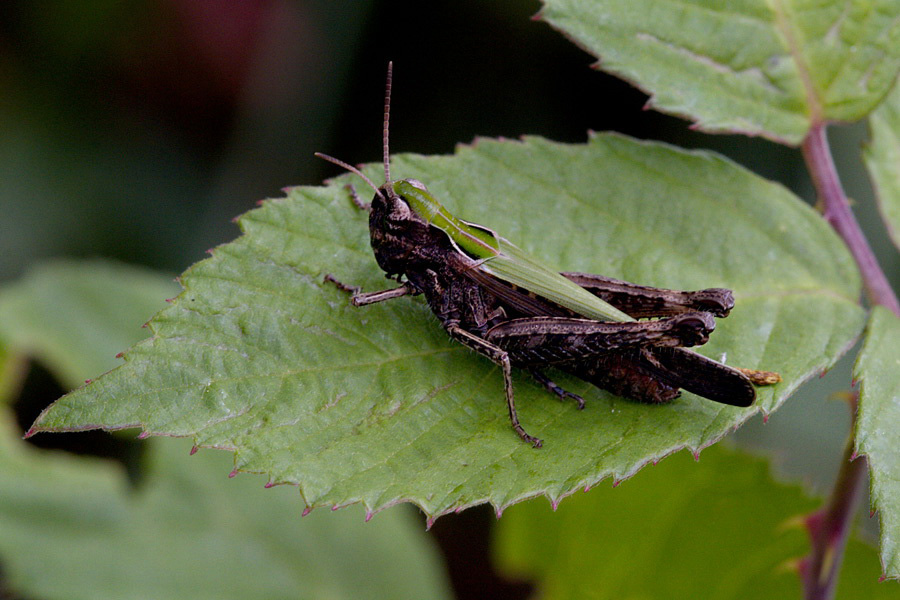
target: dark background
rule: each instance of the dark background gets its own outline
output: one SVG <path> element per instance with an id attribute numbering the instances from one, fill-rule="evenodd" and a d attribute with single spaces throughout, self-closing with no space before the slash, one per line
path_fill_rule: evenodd
<path id="1" fill-rule="evenodd" d="M 584 142 L 588 130 L 610 130 L 685 146 L 712 148 L 808 197 L 810 188 L 800 152 L 763 140 L 689 132 L 687 122 L 642 109 L 647 96 L 623 82 L 589 68 L 594 60 L 544 23 L 530 19 L 541 6 L 530 0 L 383 1 L 339 0 L 85 0 L 81 1 L 3 0 L 0 13 L 0 285 L 17 278 L 38 261 L 57 256 L 108 257 L 176 274 L 205 256 L 205 250 L 239 235 L 230 219 L 290 185 L 316 184 L 339 170 L 311 155 L 318 150 L 354 163 L 380 161 L 382 95 L 387 61 L 393 60 L 392 152 L 447 153 L 478 136 L 541 135 L 564 142 Z M 833 478 L 848 422 L 845 407 L 822 398 L 848 384 L 846 364 L 836 377 L 806 391 L 764 427 L 757 420 L 738 435 L 744 444 L 793 458 L 780 463 L 789 474 L 801 474 L 820 490 Z M 484 507 L 439 520 L 432 531 L 444 549 L 460 597 L 523 597 L 528 587 L 499 580 L 491 573 L 487 542 L 493 515 Z M 900 265 L 877 221 L 857 151 L 864 127 L 837 128 L 832 134 L 838 165 L 888 272 L 897 280 Z M 23 427 L 62 391 L 38 368 L 27 381 L 19 411 Z M 133 449 L 101 433 L 54 437 L 52 443 L 131 460 Z M 806 451 L 800 454 L 785 445 L 791 439 Z"/>

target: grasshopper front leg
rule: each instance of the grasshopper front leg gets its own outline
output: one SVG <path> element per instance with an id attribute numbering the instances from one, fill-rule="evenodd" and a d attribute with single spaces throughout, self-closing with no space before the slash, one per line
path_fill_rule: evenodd
<path id="1" fill-rule="evenodd" d="M 361 210 L 366 212 L 370 212 L 371 208 L 371 203 L 363 202 L 352 184 L 347 184 L 343 187 L 350 193 L 351 200 L 356 207 Z"/>
<path id="2" fill-rule="evenodd" d="M 364 293 L 359 286 L 350 286 L 341 282 L 330 274 L 325 274 L 324 281 L 334 284 L 340 290 L 351 294 L 351 304 L 356 307 L 372 304 L 408 295 L 413 295 L 417 293 L 413 286 L 407 282 L 395 288 L 374 292 Z"/>
<path id="3" fill-rule="evenodd" d="M 510 420 L 514 429 L 521 439 L 536 448 L 542 448 L 542 440 L 528 434 L 520 424 L 516 410 L 513 391 L 510 359 L 508 353 L 491 343 L 463 329 L 457 323 L 450 323 L 445 326 L 451 337 L 469 348 L 485 356 L 500 366 L 503 372 L 506 398 Z"/>

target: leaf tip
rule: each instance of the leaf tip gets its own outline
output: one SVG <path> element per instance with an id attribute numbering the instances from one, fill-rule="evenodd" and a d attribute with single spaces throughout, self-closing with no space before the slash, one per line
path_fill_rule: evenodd
<path id="1" fill-rule="evenodd" d="M 120 359 L 124 357 L 125 352 L 124 351 L 117 353 L 115 356 L 116 359 Z"/>
<path id="2" fill-rule="evenodd" d="M 198 446 L 194 445 L 193 445 L 189 453 L 189 455 L 193 456 L 193 455 L 197 453 L 199 449 Z"/>
<path id="3" fill-rule="evenodd" d="M 374 514 L 371 509 L 366 509 L 364 521 L 367 523 L 373 518 Z"/>
<path id="4" fill-rule="evenodd" d="M 152 435 L 151 432 L 147 431 L 148 430 L 143 430 L 137 435 L 137 439 L 142 440 L 146 439 Z"/>
<path id="5" fill-rule="evenodd" d="M 40 431 L 37 427 L 33 426 L 27 430 L 24 434 L 22 439 L 28 439 Z"/>
<path id="6" fill-rule="evenodd" d="M 228 475 L 229 478 L 233 478 L 237 476 L 238 474 L 238 469 L 236 468 L 234 468 Z"/>
<path id="7" fill-rule="evenodd" d="M 426 520 L 426 531 L 430 531 L 435 522 L 435 517 L 433 516 L 428 516 Z"/>
<path id="8" fill-rule="evenodd" d="M 301 514 L 301 517 L 305 517 L 309 515 L 312 511 L 314 507 L 308 506 L 306 506 L 303 510 Z"/>

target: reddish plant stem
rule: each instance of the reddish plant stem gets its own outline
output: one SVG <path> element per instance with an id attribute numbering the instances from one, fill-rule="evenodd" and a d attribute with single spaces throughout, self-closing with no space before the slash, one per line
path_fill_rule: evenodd
<path id="1" fill-rule="evenodd" d="M 824 123 L 814 124 L 803 144 L 803 153 L 817 192 L 824 209 L 824 217 L 844 240 L 860 269 L 868 299 L 871 303 L 885 306 L 900 317 L 900 304 L 855 218 L 849 206 L 848 200 L 842 188 L 828 144 Z"/>
<path id="2" fill-rule="evenodd" d="M 829 600 L 834 597 L 839 572 L 847 539 L 860 498 L 867 467 L 865 457 L 855 457 L 852 436 L 848 441 L 844 454 L 841 468 L 827 504 L 820 510 L 808 516 L 806 522 L 812 544 L 810 555 L 802 561 L 800 570 L 804 585 L 806 600 Z M 853 393 L 849 403 L 853 416 L 857 413 L 857 394 Z"/>
<path id="3" fill-rule="evenodd" d="M 827 504 L 820 510 L 808 517 L 807 522 L 812 543 L 811 554 L 800 564 L 807 600 L 829 600 L 834 597 L 838 575 L 847 539 L 862 491 L 862 487 L 866 472 L 866 460 L 855 456 L 852 436 L 847 445 L 838 477 Z M 840 182 L 829 147 L 824 123 L 816 123 L 811 129 L 803 144 L 803 153 L 823 208 L 824 216 L 846 243 L 860 270 L 869 303 L 886 306 L 900 317 L 900 304 L 855 218 Z M 850 405 L 854 419 L 857 411 L 858 395 L 854 393 Z"/>

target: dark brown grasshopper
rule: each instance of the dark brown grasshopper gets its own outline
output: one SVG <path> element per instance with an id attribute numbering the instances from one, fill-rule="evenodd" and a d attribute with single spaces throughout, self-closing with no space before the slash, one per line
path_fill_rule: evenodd
<path id="1" fill-rule="evenodd" d="M 571 398 L 583 409 L 584 399 L 559 387 L 543 372 L 548 366 L 565 371 L 617 395 L 648 403 L 666 403 L 679 396 L 681 388 L 717 402 L 746 408 L 756 399 L 754 386 L 779 382 L 778 374 L 728 367 L 685 348 L 705 343 L 715 327 L 714 317 L 726 317 L 734 304 L 731 290 L 716 288 L 697 291 L 678 291 L 642 286 L 597 275 L 555 272 L 488 228 L 460 220 L 448 212 L 417 179 L 390 180 L 388 138 L 391 74 L 389 66 L 385 98 L 383 139 L 384 184 L 379 188 L 356 168 L 324 154 L 317 155 L 360 176 L 376 193 L 370 205 L 365 205 L 350 187 L 354 204 L 369 211 L 370 238 L 376 261 L 388 278 L 401 284 L 395 288 L 366 294 L 327 275 L 326 280 L 351 293 L 353 306 L 361 306 L 404 296 L 424 294 L 432 311 L 452 338 L 497 363 L 503 370 L 507 405 L 513 428 L 524 441 L 541 448 L 542 440 L 528 434 L 518 421 L 511 378 L 512 366 L 526 369 L 547 389 L 561 399 Z"/>

